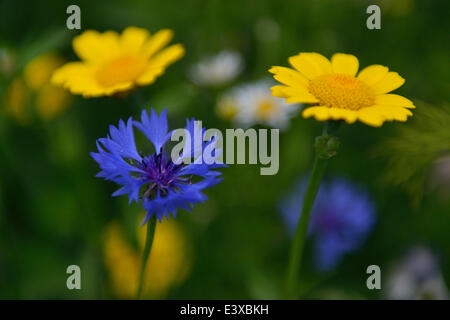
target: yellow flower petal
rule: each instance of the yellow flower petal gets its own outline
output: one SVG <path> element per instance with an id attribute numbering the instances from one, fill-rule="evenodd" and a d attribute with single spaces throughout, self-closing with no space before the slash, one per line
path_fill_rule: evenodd
<path id="1" fill-rule="evenodd" d="M 399 107 L 411 108 L 411 109 L 415 108 L 412 101 L 402 96 L 394 94 L 384 94 L 382 95 L 377 95 L 375 99 L 375 103 L 378 105 L 401 106 Z"/>
<path id="2" fill-rule="evenodd" d="M 113 31 L 108 31 L 104 33 L 100 33 L 93 30 L 89 30 L 84 32 L 80 35 L 74 38 L 73 42 L 73 46 L 74 50 L 79 57 L 83 60 L 96 63 L 101 63 L 109 59 L 116 57 L 120 53 L 119 42 L 119 37 L 117 33 Z"/>
<path id="3" fill-rule="evenodd" d="M 159 31 L 152 36 L 150 38 L 144 46 L 142 50 L 142 52 L 145 56 L 150 57 L 167 45 L 172 39 L 173 37 L 173 31 L 169 29 L 164 29 Z"/>
<path id="4" fill-rule="evenodd" d="M 289 103 L 315 103 L 319 102 L 318 99 L 313 96 L 306 88 L 296 87 L 286 87 L 282 90 L 287 96 L 286 102 Z"/>
<path id="5" fill-rule="evenodd" d="M 185 51 L 183 46 L 179 44 L 175 44 L 163 50 L 158 53 L 152 58 L 150 59 L 150 63 L 152 66 L 165 67 L 170 64 L 179 59 L 185 54 Z"/>
<path id="6" fill-rule="evenodd" d="M 66 88 L 70 90 L 71 93 L 76 94 L 83 94 L 83 96 L 88 97 L 100 96 L 105 94 L 105 89 L 100 86 L 96 80 L 95 75 L 95 68 L 84 63 L 80 62 L 72 62 L 66 64 L 54 72 L 52 79 L 52 83 L 58 85 L 62 85 Z"/>
<path id="7" fill-rule="evenodd" d="M 150 36 L 150 33 L 146 30 L 141 28 L 133 27 L 127 27 L 123 32 L 120 38 L 120 45 L 122 52 L 138 53 L 142 48 L 144 44 Z"/>
<path id="8" fill-rule="evenodd" d="M 316 120 L 321 121 L 329 120 L 330 116 L 329 112 L 330 108 L 322 106 L 313 106 L 315 107 L 310 107 L 306 109 L 302 112 L 302 116 L 305 118 L 310 118 L 308 117 L 314 116 Z"/>
<path id="9" fill-rule="evenodd" d="M 82 62 L 70 62 L 55 71 L 52 76 L 51 82 L 58 85 L 64 83 L 65 81 L 78 79 L 91 74 L 94 70 L 88 66 L 88 65 Z"/>
<path id="10" fill-rule="evenodd" d="M 164 68 L 160 67 L 156 67 L 150 66 L 149 67 L 137 80 L 137 84 L 142 85 L 147 85 L 153 83 L 158 77 L 164 73 Z"/>
<path id="11" fill-rule="evenodd" d="M 311 52 L 312 53 L 301 53 L 295 56 L 289 57 L 289 63 L 304 76 L 309 79 L 313 79 L 319 76 L 326 74 L 331 73 L 331 66 L 330 62 L 326 58 L 319 54 Z"/>
<path id="12" fill-rule="evenodd" d="M 361 70 L 357 77 L 360 80 L 364 82 L 370 86 L 374 85 L 380 81 L 385 77 L 389 70 L 387 67 L 380 65 L 371 65 Z"/>
<path id="13" fill-rule="evenodd" d="M 269 72 L 273 73 L 276 80 L 284 84 L 295 87 L 306 87 L 309 81 L 309 80 L 305 78 L 302 74 L 292 69 L 284 67 L 280 67 L 277 66 L 270 68 Z"/>
<path id="14" fill-rule="evenodd" d="M 314 52 L 310 54 L 311 59 L 314 61 L 321 71 L 321 75 L 325 74 L 329 74 L 332 73 L 332 65 L 329 59 L 322 55 Z"/>
<path id="15" fill-rule="evenodd" d="M 359 63 L 358 59 L 354 56 L 350 54 L 347 54 L 337 53 L 332 56 L 331 61 L 333 72 L 337 74 L 343 74 L 351 76 L 355 76 L 357 72 L 359 67 Z"/>
<path id="16" fill-rule="evenodd" d="M 377 127 L 381 127 L 385 119 L 382 115 L 380 115 L 379 111 L 370 107 L 366 108 L 364 108 L 357 111 L 357 116 L 360 121 L 370 126 Z"/>
<path id="17" fill-rule="evenodd" d="M 372 86 L 376 94 L 382 94 L 390 92 L 398 88 L 404 84 L 405 80 L 396 72 L 388 72 L 383 79 L 374 85 Z"/>
<path id="18" fill-rule="evenodd" d="M 353 110 L 350 110 L 338 108 L 329 108 L 329 114 L 332 120 L 344 120 L 349 124 L 350 124 L 354 123 L 357 119 L 357 112 Z"/>
<path id="19" fill-rule="evenodd" d="M 183 56 L 185 52 L 183 46 L 179 44 L 177 44 L 169 47 L 160 52 L 150 59 L 149 68 L 136 80 L 139 85 L 144 85 L 153 83 L 156 79 L 158 77 L 163 74 L 165 67 L 170 64 L 179 59 Z"/>
<path id="20" fill-rule="evenodd" d="M 412 112 L 408 109 L 397 106 L 383 106 L 375 105 L 375 106 L 367 108 L 366 107 L 366 112 L 373 112 L 378 114 L 388 121 L 393 121 L 393 120 L 405 122 L 406 121 L 408 116 L 412 116 Z"/>
<path id="21" fill-rule="evenodd" d="M 286 86 L 281 85 L 278 85 L 271 87 L 272 96 L 277 97 L 283 98 L 287 98 L 289 96 L 284 93 L 284 88 L 286 88 Z"/>

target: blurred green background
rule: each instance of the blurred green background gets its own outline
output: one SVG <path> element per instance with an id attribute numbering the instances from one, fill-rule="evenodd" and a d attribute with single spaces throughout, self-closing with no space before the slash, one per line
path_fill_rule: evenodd
<path id="1" fill-rule="evenodd" d="M 116 266 L 105 262 L 105 234 L 112 221 L 120 225 L 130 249 L 136 248 L 135 226 L 140 220 L 142 208 L 135 204 L 129 206 L 125 197 L 111 198 L 116 185 L 94 177 L 99 168 L 88 153 L 95 150 L 95 140 L 106 135 L 109 125 L 140 113 L 133 97 L 84 99 L 79 96 L 68 96 L 67 108 L 47 117 L 35 107 L 35 98 L 25 99 L 22 86 L 15 81 L 22 76 L 28 63 L 44 53 L 53 52 L 67 61 L 78 60 L 71 47 L 72 38 L 87 29 L 120 31 L 131 25 L 145 28 L 153 32 L 167 27 L 175 31 L 174 43 L 183 43 L 187 55 L 170 67 L 153 85 L 140 89 L 140 96 L 147 108 L 168 109 L 170 128 L 182 127 L 186 117 L 200 118 L 206 126 L 224 130 L 230 124 L 217 118 L 215 107 L 217 95 L 227 88 L 210 90 L 193 85 L 186 74 L 189 67 L 204 56 L 233 48 L 242 54 L 245 64 L 244 72 L 229 86 L 270 76 L 267 70 L 273 65 L 287 66 L 287 58 L 302 51 L 316 51 L 329 57 L 336 52 L 352 53 L 359 58 L 361 67 L 371 64 L 387 65 L 406 79 L 405 85 L 395 92 L 413 100 L 418 107 L 408 123 L 388 123 L 379 129 L 357 124 L 343 127 L 339 134 L 343 145 L 325 173 L 327 177 L 345 177 L 368 189 L 376 203 L 378 221 L 362 249 L 345 257 L 342 263 L 330 273 L 318 273 L 310 262 L 311 247 L 307 246 L 302 273 L 302 298 L 338 298 L 377 299 L 385 297 L 382 290 L 367 290 L 366 267 L 374 263 L 381 267 L 383 285 L 389 268 L 413 245 L 426 245 L 437 254 L 446 283 L 450 285 L 450 175 L 437 187 L 433 187 L 433 164 L 449 151 L 449 122 L 450 62 L 449 1 L 409 0 L 366 1 L 362 0 L 268 1 L 197 1 L 78 1 L 81 11 L 81 31 L 66 29 L 66 9 L 72 1 L 19 1 L 1 0 L 0 7 L 0 299 L 78 299 L 129 298 L 110 280 L 116 274 L 127 273 L 126 267 L 116 272 L 112 271 Z M 308 169 L 312 162 L 312 141 L 321 131 L 321 123 L 296 117 L 280 137 L 280 170 L 276 176 L 261 176 L 257 165 L 233 165 L 223 170 L 224 182 L 206 191 L 210 201 L 195 207 L 192 213 L 182 212 L 176 219 L 181 252 L 169 251 L 171 255 L 180 255 L 185 274 L 180 281 L 167 280 L 164 290 L 156 290 L 150 297 L 176 299 L 229 299 L 278 298 L 285 272 L 290 241 L 278 209 L 279 200 Z M 382 14 L 382 30 L 368 30 L 366 9 L 369 4 L 379 4 Z M 82 290 L 68 290 L 66 268 L 74 263 L 82 269 Z M 20 112 L 9 107 L 11 92 L 15 92 L 15 103 L 23 106 Z M 421 152 L 420 144 L 437 143 L 430 153 Z M 403 146 L 415 144 L 414 134 L 419 135 L 416 153 Z M 267 24 L 276 30 L 268 40 L 264 36 Z"/>

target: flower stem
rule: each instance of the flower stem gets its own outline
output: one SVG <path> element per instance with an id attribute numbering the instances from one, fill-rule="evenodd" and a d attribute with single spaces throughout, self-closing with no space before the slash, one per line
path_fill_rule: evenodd
<path id="1" fill-rule="evenodd" d="M 141 270 L 139 280 L 138 290 L 137 292 L 136 299 L 139 300 L 141 296 L 142 292 L 144 277 L 149 255 L 151 250 L 152 245 L 156 226 L 156 216 L 152 216 L 147 223 L 147 232 L 145 245 L 142 258 Z"/>
<path id="2" fill-rule="evenodd" d="M 339 125 L 333 122 L 331 123 L 326 122 L 324 127 L 322 135 L 316 138 L 315 145 L 315 157 L 306 192 L 304 198 L 300 217 L 293 240 L 290 253 L 286 282 L 286 297 L 289 299 L 297 298 L 298 290 L 299 274 L 304 246 L 310 218 L 310 214 L 318 191 L 320 186 L 321 180 L 327 165 L 328 159 L 334 156 L 339 145 L 339 141 L 327 131 L 335 131 Z"/>
<path id="3" fill-rule="evenodd" d="M 310 212 L 320 185 L 321 180 L 327 164 L 327 160 L 321 159 L 316 154 L 313 167 L 304 199 L 303 205 L 299 222 L 298 223 L 291 248 L 289 263 L 288 268 L 286 288 L 287 292 L 287 298 L 294 298 L 298 283 L 300 265 L 308 226 L 310 217 Z"/>

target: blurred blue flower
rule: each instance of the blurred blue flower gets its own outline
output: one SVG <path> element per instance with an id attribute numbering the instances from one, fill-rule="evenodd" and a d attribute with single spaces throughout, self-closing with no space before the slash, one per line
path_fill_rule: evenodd
<path id="1" fill-rule="evenodd" d="M 193 157 L 190 164 L 186 164 L 181 161 L 174 163 L 164 148 L 171 135 L 168 130 L 166 109 L 158 116 L 152 108 L 150 118 L 144 109 L 141 115 L 141 121 L 133 121 L 131 117 L 125 122 L 120 119 L 118 127 L 110 126 L 110 136 L 96 140 L 98 152 L 90 154 L 99 165 L 101 170 L 97 176 L 114 182 L 122 186 L 112 196 L 128 194 L 129 201 L 141 202 L 147 212 L 143 224 L 147 222 L 150 217 L 154 215 L 161 221 L 163 217 L 169 218 L 170 212 L 175 218 L 178 207 L 189 211 L 194 204 L 208 200 L 201 190 L 212 186 L 221 181 L 221 173 L 213 170 L 225 165 L 214 163 L 215 158 L 220 155 L 221 150 L 216 148 L 217 139 L 213 138 L 209 141 L 203 141 L 197 146 L 191 138 L 191 146 L 185 145 L 182 156 L 179 160 Z M 134 126 L 141 131 L 155 147 L 155 153 L 148 155 L 143 155 L 137 152 L 134 135 Z M 201 124 L 193 119 L 187 119 L 186 129 L 192 137 L 199 136 L 199 132 L 202 138 L 205 131 Z M 213 159 L 204 160 L 203 151 L 207 146 L 211 151 Z M 195 144 L 197 149 L 192 148 Z"/>
<path id="2" fill-rule="evenodd" d="M 320 271 L 328 271 L 334 268 L 342 259 L 344 254 L 352 252 L 361 247 L 374 225 L 376 219 L 374 206 L 367 193 L 345 180 L 336 179 L 328 183 L 322 183 L 311 212 L 310 223 L 308 227 L 308 235 L 313 237 L 315 267 Z M 300 215 L 304 195 L 306 191 L 307 181 L 303 178 L 290 194 L 286 196 L 281 203 L 280 209 L 285 223 L 291 235 L 294 234 Z"/>

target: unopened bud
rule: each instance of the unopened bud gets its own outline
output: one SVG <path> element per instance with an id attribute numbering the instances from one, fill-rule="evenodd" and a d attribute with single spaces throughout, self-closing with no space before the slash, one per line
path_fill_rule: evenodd
<path id="1" fill-rule="evenodd" d="M 316 137 L 315 142 L 315 149 L 318 156 L 322 159 L 328 159 L 336 155 L 336 153 L 339 147 L 340 143 L 338 138 L 330 135 L 323 135 L 325 136 L 320 136 Z"/>

